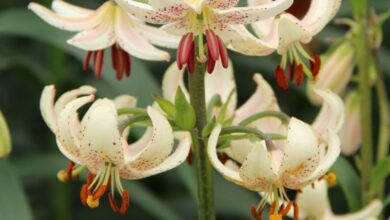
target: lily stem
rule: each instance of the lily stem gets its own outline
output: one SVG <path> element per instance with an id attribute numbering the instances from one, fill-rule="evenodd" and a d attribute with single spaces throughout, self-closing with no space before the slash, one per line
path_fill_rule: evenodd
<path id="1" fill-rule="evenodd" d="M 201 136 L 202 131 L 207 124 L 207 114 L 205 96 L 205 76 L 206 68 L 205 64 L 200 62 L 195 57 L 195 70 L 193 74 L 189 76 L 190 101 L 195 111 L 196 119 L 196 127 L 191 132 L 193 147 L 195 159 L 198 192 L 198 207 L 199 219 L 204 220 L 211 220 L 215 219 L 214 197 L 213 176 L 213 170 L 208 158 L 206 144 L 208 140 Z M 199 46 L 204 46 L 199 44 L 197 40 L 195 40 L 195 51 L 198 51 Z"/>

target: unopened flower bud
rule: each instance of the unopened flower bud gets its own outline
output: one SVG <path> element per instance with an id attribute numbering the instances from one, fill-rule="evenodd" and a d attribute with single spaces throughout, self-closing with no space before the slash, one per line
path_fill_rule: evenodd
<path id="1" fill-rule="evenodd" d="M 336 49 L 332 50 L 329 54 L 325 56 L 324 64 L 315 80 L 308 84 L 308 95 L 312 103 L 317 105 L 321 104 L 321 99 L 314 92 L 315 89 L 330 90 L 336 93 L 340 93 L 344 90 L 351 78 L 352 74 L 355 64 L 355 48 L 351 42 L 347 41 L 339 45 Z"/>
<path id="2" fill-rule="evenodd" d="M 340 133 L 341 145 L 342 153 L 345 155 L 351 155 L 355 153 L 358 149 L 361 143 L 361 132 L 360 109 L 360 98 L 357 92 L 350 92 L 347 96 L 345 100 L 345 122 L 342 127 Z"/>
<path id="3" fill-rule="evenodd" d="M 0 159 L 2 159 L 6 157 L 10 154 L 11 150 L 11 139 L 9 130 L 7 124 L 3 115 L 1 111 L 0 112 Z"/>

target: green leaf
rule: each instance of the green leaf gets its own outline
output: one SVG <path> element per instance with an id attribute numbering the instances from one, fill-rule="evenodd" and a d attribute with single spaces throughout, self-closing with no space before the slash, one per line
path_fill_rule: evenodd
<path id="1" fill-rule="evenodd" d="M 196 119 L 195 112 L 191 105 L 187 100 L 183 92 L 180 87 L 177 90 L 175 100 L 175 123 L 181 128 L 185 130 L 191 130 L 195 125 Z"/>
<path id="2" fill-rule="evenodd" d="M 0 161 L 0 181 L 1 185 L 0 190 L 0 213 L 1 219 L 15 219 L 26 220 L 33 219 L 32 214 L 22 187 L 19 180 L 12 167 L 7 161 Z"/>
<path id="3" fill-rule="evenodd" d="M 332 170 L 337 176 L 337 181 L 343 191 L 348 203 L 351 212 L 352 211 L 356 211 L 360 208 L 362 199 L 361 196 L 361 182 L 358 175 L 355 170 L 346 159 L 341 156 L 340 156 L 334 165 L 332 169 Z"/>
<path id="4" fill-rule="evenodd" d="M 163 111 L 172 119 L 176 118 L 175 117 L 175 105 L 169 101 L 158 96 L 153 96 L 154 99 L 158 104 Z"/>
<path id="5" fill-rule="evenodd" d="M 383 183 L 390 174 L 390 157 L 388 156 L 377 163 L 377 164 L 373 169 L 371 173 L 370 184 L 370 188 L 371 192 L 374 192 L 381 183 Z"/>

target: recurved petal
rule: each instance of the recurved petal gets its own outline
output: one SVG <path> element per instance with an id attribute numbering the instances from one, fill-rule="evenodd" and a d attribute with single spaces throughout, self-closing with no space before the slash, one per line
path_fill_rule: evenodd
<path id="1" fill-rule="evenodd" d="M 219 135 L 221 131 L 221 127 L 222 126 L 218 125 L 213 129 L 209 138 L 207 146 L 208 156 L 211 163 L 215 169 L 219 172 L 227 179 L 239 185 L 243 186 L 245 184 L 244 183 L 240 176 L 238 171 L 234 169 L 228 167 L 223 164 L 219 159 L 217 153 L 218 141 Z"/>
<path id="2" fill-rule="evenodd" d="M 88 16 L 80 18 L 81 17 L 74 17 L 62 16 L 57 14 L 45 7 L 39 4 L 33 2 L 28 5 L 28 8 L 31 10 L 48 23 L 60 29 L 70 31 L 81 31 L 85 30 L 90 29 L 101 23 L 105 16 L 107 12 L 109 12 L 113 5 L 109 0 L 108 2 L 104 4 L 92 14 Z"/>
<path id="3" fill-rule="evenodd" d="M 301 24 L 298 19 L 293 16 L 293 15 L 285 13 L 280 16 L 278 23 L 279 46 L 278 51 L 281 54 L 285 53 L 287 49 L 291 44 L 300 42 L 305 43 L 306 43 L 310 42 L 313 35 L 310 34 L 306 28 L 306 27 Z"/>
<path id="4" fill-rule="evenodd" d="M 322 219 L 337 220 L 361 220 L 378 219 L 375 217 L 379 217 L 382 211 L 383 207 L 383 205 L 381 201 L 377 200 L 373 200 L 372 202 L 362 209 L 356 212 L 350 214 L 342 215 L 335 215 L 329 211 L 326 216 Z"/>
<path id="5" fill-rule="evenodd" d="M 184 3 L 183 4 L 183 0 L 163 0 L 165 1 L 157 0 L 149 0 L 148 3 L 152 8 L 161 12 L 176 15 L 174 16 L 180 17 L 187 13 L 188 6 Z"/>
<path id="6" fill-rule="evenodd" d="M 113 101 L 115 105 L 116 109 L 127 108 L 132 108 L 136 107 L 137 103 L 137 98 L 133 96 L 127 95 L 123 95 L 116 97 Z"/>
<path id="7" fill-rule="evenodd" d="M 104 162 L 110 162 L 120 166 L 123 162 L 123 148 L 126 147 L 126 143 L 118 129 L 118 122 L 117 111 L 113 102 L 107 99 L 99 99 L 91 106 L 83 118 L 81 125 L 81 132 L 80 151 L 87 165 L 93 167 Z"/>
<path id="8" fill-rule="evenodd" d="M 84 105 L 94 100 L 94 95 L 90 95 L 73 100 L 66 105 L 59 113 L 57 121 L 57 127 L 55 132 L 56 136 L 56 140 L 60 151 L 70 160 L 75 162 L 79 164 L 84 164 L 84 159 L 80 152 L 80 133 L 81 129 L 80 122 L 78 115 L 78 109 Z"/>
<path id="9" fill-rule="evenodd" d="M 148 60 L 163 60 L 170 61 L 170 56 L 167 52 L 160 50 L 155 47 L 144 38 L 138 31 L 135 26 L 131 23 L 127 14 L 119 7 L 117 7 L 115 27 L 115 31 L 117 36 L 117 40 L 120 46 L 127 52 L 132 55 L 141 59 Z"/>
<path id="10" fill-rule="evenodd" d="M 54 107 L 55 111 L 55 114 L 58 115 L 59 113 L 67 104 L 75 99 L 80 96 L 93 95 L 96 93 L 96 89 L 95 88 L 91 86 L 85 85 L 73 90 L 71 90 L 63 94 L 59 97 L 55 103 Z"/>
<path id="11" fill-rule="evenodd" d="M 293 4 L 293 0 L 279 0 L 277 1 L 267 2 L 267 3 L 246 7 L 234 7 L 229 9 L 216 12 L 218 21 L 218 23 L 223 24 L 247 24 L 252 23 L 272 17 L 277 15 L 287 9 Z"/>
<path id="12" fill-rule="evenodd" d="M 340 136 L 342 152 L 345 155 L 353 155 L 358 149 L 361 143 L 361 131 L 360 104 L 360 98 L 357 92 L 352 92 L 347 95 L 345 102 L 345 122 L 342 127 L 340 131 Z"/>
<path id="13" fill-rule="evenodd" d="M 147 39 L 153 44 L 161 47 L 170 48 L 177 48 L 180 40 L 180 37 L 175 35 L 168 34 L 168 33 L 159 28 L 153 27 L 143 23 L 139 22 L 134 22 L 138 30 L 141 34 L 143 36 Z"/>
<path id="14" fill-rule="evenodd" d="M 163 97 L 168 100 L 174 103 L 177 90 L 180 87 L 187 98 L 188 101 L 189 99 L 189 94 L 185 86 L 184 79 L 184 73 L 185 69 L 179 70 L 175 61 L 167 70 L 164 75 L 162 83 L 162 87 Z"/>
<path id="15" fill-rule="evenodd" d="M 288 126 L 287 137 L 283 152 L 283 157 L 280 168 L 279 172 L 282 177 L 283 183 L 287 188 L 294 189 L 298 189 L 297 186 L 299 184 L 299 180 L 307 177 L 311 175 L 316 169 L 319 163 L 320 159 L 320 149 L 316 134 L 315 133 L 311 126 L 295 118 L 292 118 Z"/>
<path id="16" fill-rule="evenodd" d="M 315 93 L 323 99 L 323 104 L 321 109 L 314 122 L 313 123 L 313 127 L 316 132 L 321 135 L 326 133 L 327 130 L 330 129 L 334 130 L 337 134 L 339 132 L 344 122 L 345 114 L 345 110 L 343 102 L 338 95 L 328 90 L 315 90 Z"/>
<path id="17" fill-rule="evenodd" d="M 54 0 L 52 3 L 51 7 L 58 15 L 63 16 L 76 18 L 77 17 L 81 18 L 90 16 L 95 12 L 92 10 L 73 5 L 62 0 Z"/>
<path id="18" fill-rule="evenodd" d="M 222 153 L 223 152 L 226 153 L 229 157 L 240 163 L 243 163 L 249 153 L 252 149 L 254 145 L 250 140 L 233 140 L 235 141 L 231 141 L 229 148 L 223 149 Z"/>
<path id="19" fill-rule="evenodd" d="M 206 0 L 206 4 L 211 7 L 216 9 L 225 10 L 233 7 L 239 3 L 239 0 Z"/>
<path id="20" fill-rule="evenodd" d="M 142 140 L 141 144 L 138 142 L 129 145 L 125 151 L 125 163 L 135 169 L 144 171 L 145 170 L 149 170 L 158 166 L 165 161 L 167 157 L 171 154 L 173 147 L 174 141 L 174 137 L 172 128 L 167 119 L 158 111 L 148 106 L 147 111 L 153 125 L 153 128 L 148 130 Z"/>

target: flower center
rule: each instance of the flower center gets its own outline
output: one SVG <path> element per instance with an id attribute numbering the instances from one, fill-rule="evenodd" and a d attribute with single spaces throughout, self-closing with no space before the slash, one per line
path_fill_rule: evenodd
<path id="1" fill-rule="evenodd" d="M 99 201 L 102 196 L 108 191 L 108 196 L 110 205 L 114 212 L 118 212 L 121 214 L 125 214 L 129 206 L 130 201 L 129 196 L 127 190 L 124 190 L 121 183 L 118 168 L 114 165 L 110 163 L 105 163 L 96 175 L 89 172 L 87 178 L 87 182 L 82 186 L 80 194 L 80 198 L 83 205 L 87 205 L 91 208 L 95 208 L 99 206 Z M 120 196 L 122 201 L 119 207 L 117 203 L 115 197 L 115 191 L 117 191 Z"/>
<path id="2" fill-rule="evenodd" d="M 310 6 L 311 6 L 312 2 L 311 0 L 294 0 L 294 1 L 290 8 L 286 10 L 286 12 L 291 14 L 295 16 L 296 18 L 301 19 L 306 15 L 309 10 Z"/>

